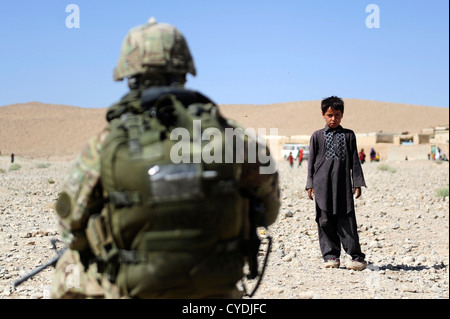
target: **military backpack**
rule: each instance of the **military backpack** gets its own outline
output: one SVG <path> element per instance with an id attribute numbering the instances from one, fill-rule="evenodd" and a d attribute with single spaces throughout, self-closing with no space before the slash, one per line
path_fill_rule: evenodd
<path id="1" fill-rule="evenodd" d="M 247 220 L 246 202 L 239 190 L 239 180 L 242 164 L 226 161 L 225 136 L 226 120 L 220 115 L 217 105 L 196 91 L 166 87 L 154 87 L 142 92 L 140 111 L 125 112 L 110 121 L 110 133 L 101 149 L 101 183 L 107 203 L 101 214 L 90 218 L 86 232 L 92 250 L 97 257 L 104 262 L 104 271 L 126 295 L 142 298 L 170 298 L 188 295 L 198 297 L 219 293 L 231 288 L 243 275 L 242 271 L 244 260 L 243 245 Z"/>

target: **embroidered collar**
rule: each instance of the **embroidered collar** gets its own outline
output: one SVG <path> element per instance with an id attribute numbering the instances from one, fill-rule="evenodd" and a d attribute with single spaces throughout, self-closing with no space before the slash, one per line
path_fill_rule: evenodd
<path id="1" fill-rule="evenodd" d="M 324 131 L 326 132 L 331 131 L 339 132 L 343 130 L 343 128 L 340 124 L 335 130 L 331 129 L 328 125 L 325 125 Z"/>

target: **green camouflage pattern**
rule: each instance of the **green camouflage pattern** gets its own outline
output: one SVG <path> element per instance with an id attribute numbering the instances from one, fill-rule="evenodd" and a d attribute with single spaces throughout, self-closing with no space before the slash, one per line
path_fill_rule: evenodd
<path id="1" fill-rule="evenodd" d="M 83 250 L 87 248 L 87 243 L 84 230 L 87 224 L 90 215 L 95 213 L 102 208 L 103 204 L 101 194 L 96 194 L 99 192 L 100 166 L 100 157 L 99 153 L 101 146 L 108 134 L 108 130 L 106 129 L 99 134 L 91 138 L 72 166 L 65 180 L 63 187 L 55 206 L 56 211 L 59 217 L 59 224 L 61 231 L 63 241 L 67 244 L 69 248 L 77 250 Z"/>
<path id="2" fill-rule="evenodd" d="M 173 26 L 165 23 L 157 23 L 152 17 L 147 24 L 142 25 L 132 28 L 124 39 L 121 50 L 121 54 L 113 75 L 114 80 L 118 81 L 138 75 L 152 73 L 168 73 L 185 74 L 189 73 L 195 76 L 196 72 L 194 62 L 185 39 L 181 32 Z"/>
<path id="3" fill-rule="evenodd" d="M 117 287 L 106 279 L 102 274 L 98 272 L 97 264 L 93 263 L 86 269 L 80 258 L 80 252 L 68 249 L 63 254 L 56 265 L 50 293 L 51 298 L 56 299 L 117 299 L 126 297 L 120 294 Z"/>

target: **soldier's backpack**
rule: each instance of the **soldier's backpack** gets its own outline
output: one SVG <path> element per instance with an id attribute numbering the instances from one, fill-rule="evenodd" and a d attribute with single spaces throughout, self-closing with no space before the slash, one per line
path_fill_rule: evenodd
<path id="1" fill-rule="evenodd" d="M 128 296 L 144 298 L 176 298 L 188 295 L 197 298 L 219 294 L 232 289 L 241 278 L 245 252 L 243 248 L 245 232 L 248 222 L 246 203 L 239 190 L 239 179 L 242 163 L 226 162 L 224 129 L 228 126 L 224 118 L 220 116 L 217 106 L 203 95 L 195 91 L 165 87 L 155 87 L 142 92 L 141 111 L 127 112 L 109 122 L 111 130 L 101 152 L 101 179 L 103 190 L 108 202 L 101 214 L 90 218 L 87 233 L 91 248 L 97 257 L 104 262 L 104 271 Z"/>

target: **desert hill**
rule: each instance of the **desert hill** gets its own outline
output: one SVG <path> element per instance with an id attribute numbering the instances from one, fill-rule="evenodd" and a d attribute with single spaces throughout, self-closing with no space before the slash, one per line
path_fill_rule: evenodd
<path id="1" fill-rule="evenodd" d="M 407 131 L 414 134 L 425 128 L 448 124 L 449 108 L 444 108 L 366 100 L 356 99 L 344 99 L 345 103 L 344 117 L 341 124 L 345 127 L 350 128 L 357 133 L 382 132 L 387 133 L 399 133 Z M 248 127 L 278 128 L 279 135 L 308 135 L 325 125 L 320 108 L 320 101 L 304 101 L 296 102 L 262 105 L 221 105 L 223 114 L 239 121 L 243 126 Z"/>
<path id="2" fill-rule="evenodd" d="M 79 151 L 89 137 L 97 133 L 106 123 L 105 116 L 106 108 L 89 109 L 85 108 L 65 105 L 48 104 L 37 102 L 29 102 L 9 105 L 0 107 L 0 151 L 3 156 L 13 153 L 19 156 L 23 156 L 39 158 L 73 158 Z M 342 125 L 352 129 L 357 133 L 379 132 L 394 133 L 399 133 L 407 131 L 411 133 L 420 132 L 422 129 L 449 124 L 449 108 L 444 108 L 355 99 L 345 99 L 345 110 Z M 278 135 L 309 135 L 315 130 L 324 126 L 320 108 L 320 101 L 303 101 L 262 105 L 220 105 L 220 110 L 224 115 L 233 119 L 245 127 L 260 128 L 266 128 L 268 135 L 270 128 L 278 128 Z"/>

